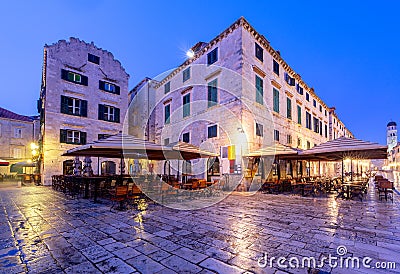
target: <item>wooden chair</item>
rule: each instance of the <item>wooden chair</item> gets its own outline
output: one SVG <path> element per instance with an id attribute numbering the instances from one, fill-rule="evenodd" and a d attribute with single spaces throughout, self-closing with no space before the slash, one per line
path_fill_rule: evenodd
<path id="1" fill-rule="evenodd" d="M 378 190 L 379 198 L 381 201 L 384 197 L 386 201 L 389 199 L 393 202 L 393 182 L 391 182 L 387 180 L 388 181 L 381 181 L 380 180 Z"/>
<path id="2" fill-rule="evenodd" d="M 118 203 L 118 207 L 115 209 L 120 210 L 126 209 L 124 204 L 126 203 L 128 194 L 128 185 L 123 185 L 121 186 L 116 186 L 115 189 L 111 190 L 110 191 L 110 199 L 113 203 L 113 204 L 110 209 L 110 210 L 114 208 L 116 203 Z"/>

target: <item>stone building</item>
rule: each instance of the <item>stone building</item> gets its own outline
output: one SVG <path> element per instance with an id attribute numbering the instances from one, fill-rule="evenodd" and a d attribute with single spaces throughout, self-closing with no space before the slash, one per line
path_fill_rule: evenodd
<path id="1" fill-rule="evenodd" d="M 171 72 L 165 73 L 156 79 L 145 79 L 130 92 L 129 133 L 162 144 L 166 144 L 180 140 L 217 152 L 220 156 L 214 162 L 196 161 L 191 162 L 191 173 L 209 180 L 222 174 L 244 174 L 255 164 L 246 160 L 246 153 L 278 143 L 295 148 L 306 149 L 320 143 L 343 136 L 353 137 L 335 112 L 335 108 L 331 108 L 319 98 L 315 91 L 287 64 L 278 51 L 273 49 L 267 39 L 256 31 L 244 18 L 240 18 L 224 31 L 208 43 L 198 42 L 191 50 L 186 61 Z M 316 172 L 316 167 L 299 166 L 296 173 Z M 175 163 L 175 168 L 184 172 L 186 163 Z M 157 166 L 156 172 L 165 173 L 167 164 Z M 294 176 L 294 164 L 290 164 L 290 174 Z M 263 164 L 257 161 L 256 166 Z"/>
<path id="2" fill-rule="evenodd" d="M 75 38 L 70 38 L 69 41 L 61 40 L 51 45 L 45 45 L 44 53 L 41 90 L 38 105 L 41 125 L 40 136 L 42 181 L 46 184 L 51 184 L 51 176 L 55 174 L 72 173 L 72 163 L 73 159 L 61 156 L 65 151 L 79 145 L 94 141 L 122 131 L 122 124 L 128 105 L 128 84 L 129 76 L 119 61 L 115 59 L 112 53 Z M 115 168 L 115 163 L 109 162 L 104 159 L 99 159 L 99 162 L 104 162 L 104 169 Z M 98 163 L 97 158 L 92 160 L 93 169 L 96 174 L 102 163 Z"/>
<path id="3" fill-rule="evenodd" d="M 0 158 L 6 160 L 10 163 L 10 166 L 4 167 L 0 167 L 0 174 L 8 174 L 17 172 L 24 173 L 23 167 L 14 169 L 13 164 L 24 161 L 29 161 L 36 160 L 32 158 L 36 152 L 31 146 L 32 142 L 37 145 L 39 133 L 39 121 L 38 116 L 27 116 L 18 114 L 0 107 Z"/>

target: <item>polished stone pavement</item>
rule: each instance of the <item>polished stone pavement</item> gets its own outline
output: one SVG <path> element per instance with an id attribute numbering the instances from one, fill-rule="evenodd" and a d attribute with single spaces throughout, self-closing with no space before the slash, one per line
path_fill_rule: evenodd
<path id="1" fill-rule="evenodd" d="M 394 203 L 379 200 L 371 186 L 365 202 L 336 199 L 332 196 L 317 198 L 288 195 L 274 195 L 258 193 L 250 197 L 237 192 L 216 205 L 193 211 L 180 211 L 154 204 L 143 203 L 137 208 L 125 211 L 111 211 L 108 203 L 96 204 L 86 199 L 72 199 L 47 187 L 0 187 L 0 273 L 200 273 L 287 273 L 318 273 L 316 269 L 279 267 L 276 263 L 271 267 L 259 267 L 258 262 L 263 255 L 293 257 L 312 256 L 320 260 L 323 256 L 337 256 L 337 246 L 344 245 L 348 251 L 343 257 L 372 257 L 372 265 L 376 262 L 396 262 L 397 269 L 383 270 L 361 268 L 357 269 L 333 268 L 327 264 L 319 268 L 321 273 L 373 273 L 400 272 L 400 214 L 399 195 L 395 194 Z"/>

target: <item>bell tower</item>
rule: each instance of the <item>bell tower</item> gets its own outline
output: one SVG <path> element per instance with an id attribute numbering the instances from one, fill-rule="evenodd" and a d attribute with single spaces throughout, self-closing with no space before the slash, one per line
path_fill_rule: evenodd
<path id="1" fill-rule="evenodd" d="M 389 152 L 396 146 L 398 141 L 397 130 L 397 124 L 394 122 L 392 121 L 387 124 L 387 140 L 388 152 Z"/>

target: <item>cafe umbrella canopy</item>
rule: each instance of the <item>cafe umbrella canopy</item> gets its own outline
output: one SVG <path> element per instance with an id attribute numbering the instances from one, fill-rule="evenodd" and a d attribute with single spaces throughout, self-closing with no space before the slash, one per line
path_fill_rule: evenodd
<path id="1" fill-rule="evenodd" d="M 343 170 L 343 161 L 346 159 L 387 159 L 387 146 L 382 145 L 375 143 L 354 138 L 340 137 L 340 138 L 323 143 L 316 146 L 310 149 L 300 152 L 298 156 L 301 159 L 315 160 L 326 161 L 342 161 L 342 182 L 344 177 Z"/>
<path id="2" fill-rule="evenodd" d="M 203 150 L 196 146 L 182 142 L 172 143 L 169 145 L 164 146 L 148 141 L 127 134 L 119 133 L 120 134 L 113 135 L 107 138 L 89 143 L 69 150 L 62 156 L 87 156 L 113 158 L 126 158 L 139 159 L 158 160 L 181 159 L 189 160 L 199 158 L 217 157 L 215 153 Z"/>

